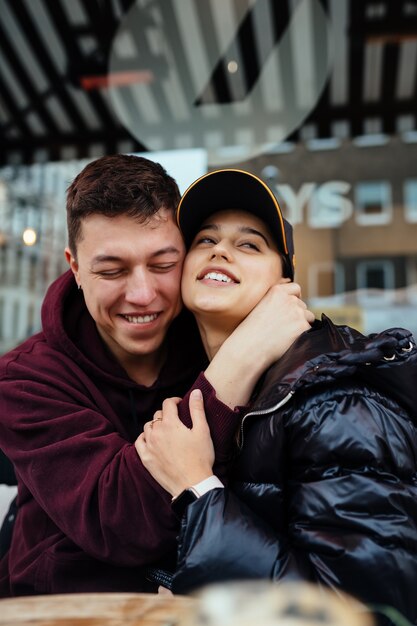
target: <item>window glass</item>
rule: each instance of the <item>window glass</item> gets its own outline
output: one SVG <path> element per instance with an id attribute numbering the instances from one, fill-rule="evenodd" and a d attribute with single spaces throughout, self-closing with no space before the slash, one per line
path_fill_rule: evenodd
<path id="1" fill-rule="evenodd" d="M 405 219 L 409 222 L 417 222 L 417 179 L 409 179 L 404 182 L 404 197 Z"/>
<path id="2" fill-rule="evenodd" d="M 364 182 L 358 183 L 355 187 L 355 212 L 357 224 L 366 225 L 388 224 L 392 218 L 392 209 L 391 186 L 387 181 L 374 181 L 372 182 Z"/>

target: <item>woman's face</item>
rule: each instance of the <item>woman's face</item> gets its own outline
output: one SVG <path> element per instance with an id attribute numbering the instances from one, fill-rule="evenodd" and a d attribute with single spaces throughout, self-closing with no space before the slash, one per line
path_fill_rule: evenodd
<path id="1" fill-rule="evenodd" d="M 261 299 L 272 285 L 279 282 L 289 282 L 283 278 L 281 257 L 267 226 L 257 217 L 244 211 L 234 210 L 227 210 L 212 214 L 202 225 L 195 237 L 185 260 L 182 278 L 182 294 L 185 305 L 200 319 L 215 315 L 218 322 L 237 324 L 244 319 Z"/>

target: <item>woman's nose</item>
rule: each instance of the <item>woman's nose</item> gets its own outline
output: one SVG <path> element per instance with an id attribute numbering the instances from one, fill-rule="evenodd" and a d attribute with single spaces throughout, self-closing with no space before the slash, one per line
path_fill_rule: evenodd
<path id="1" fill-rule="evenodd" d="M 226 260 L 232 260 L 232 253 L 230 247 L 226 241 L 221 240 L 215 244 L 211 250 L 211 258 L 220 257 Z"/>

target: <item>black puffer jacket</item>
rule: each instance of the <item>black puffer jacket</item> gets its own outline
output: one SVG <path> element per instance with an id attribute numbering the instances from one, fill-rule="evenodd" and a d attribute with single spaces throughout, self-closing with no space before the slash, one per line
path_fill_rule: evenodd
<path id="1" fill-rule="evenodd" d="M 183 520 L 180 541 L 178 570 L 174 578 L 174 592 L 186 592 L 209 582 L 249 578 L 271 578 L 278 580 L 300 577 L 349 592 L 369 604 L 388 604 L 398 609 L 413 622 L 417 622 L 417 349 L 410 333 L 401 329 L 393 329 L 367 338 L 347 327 L 336 327 L 324 316 L 264 376 L 253 408 L 244 418 L 239 436 L 241 449 L 235 464 L 229 488 L 213 490 L 189 506 Z"/>

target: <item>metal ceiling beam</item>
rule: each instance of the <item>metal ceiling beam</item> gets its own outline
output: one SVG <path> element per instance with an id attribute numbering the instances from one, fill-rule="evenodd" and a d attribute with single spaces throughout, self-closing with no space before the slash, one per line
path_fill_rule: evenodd
<path id="1" fill-rule="evenodd" d="M 2 79 L 0 74 L 0 90 L 1 98 L 10 115 L 14 120 L 14 126 L 19 132 L 23 137 L 30 137 L 32 133 L 30 129 L 16 104 L 16 103 L 7 85 Z M 10 127 L 6 129 L 9 131 Z"/>
<path id="2" fill-rule="evenodd" d="M 60 0 L 47 0 L 45 7 L 59 36 L 66 53 L 67 59 L 71 59 L 77 65 L 82 68 L 83 55 L 82 51 L 72 28 L 62 7 Z M 86 91 L 85 94 L 93 108 L 101 125 L 107 129 L 114 128 L 116 125 L 114 119 L 110 113 L 101 93 L 97 91 Z"/>
<path id="3" fill-rule="evenodd" d="M 25 6 L 22 2 L 15 2 L 13 1 L 9 3 L 10 10 L 15 14 L 21 28 L 29 42 L 35 55 L 38 60 L 50 83 L 54 86 L 56 95 L 59 99 L 61 105 L 74 126 L 79 129 L 87 130 L 85 122 L 73 101 L 71 93 L 67 90 L 61 76 L 57 71 L 53 62 L 29 15 Z"/>
<path id="4" fill-rule="evenodd" d="M 42 95 L 36 90 L 32 80 L 23 66 L 11 43 L 8 35 L 0 22 L 0 50 L 2 50 L 15 76 L 17 82 L 21 88 L 31 105 L 32 110 L 37 113 L 39 117 L 49 131 L 54 133 L 58 133 L 58 128 L 55 122 L 45 107 Z M 16 102 L 13 108 L 19 108 Z"/>

